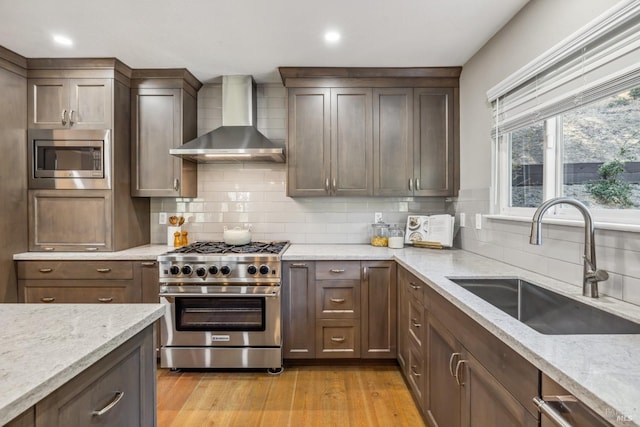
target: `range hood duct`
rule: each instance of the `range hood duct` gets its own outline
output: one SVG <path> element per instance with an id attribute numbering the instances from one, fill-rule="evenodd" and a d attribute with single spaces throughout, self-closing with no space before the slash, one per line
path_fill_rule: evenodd
<path id="1" fill-rule="evenodd" d="M 259 161 L 284 162 L 284 147 L 275 144 L 257 130 L 255 122 L 257 110 L 256 101 L 256 86 L 251 76 L 223 76 L 222 89 L 222 126 L 180 146 L 169 151 L 171 155 L 200 163 L 208 163 L 238 161 Z"/>

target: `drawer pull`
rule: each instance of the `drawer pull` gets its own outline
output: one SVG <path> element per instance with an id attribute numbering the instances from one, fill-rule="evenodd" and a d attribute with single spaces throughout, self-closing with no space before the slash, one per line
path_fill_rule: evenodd
<path id="1" fill-rule="evenodd" d="M 330 272 L 335 273 L 342 273 L 346 271 L 343 269 L 330 269 Z"/>
<path id="2" fill-rule="evenodd" d="M 84 249 L 87 251 L 98 251 L 98 248 L 96 247 L 88 247 Z"/>
<path id="3" fill-rule="evenodd" d="M 111 271 L 111 268 L 97 268 L 96 271 L 102 273 L 107 273 Z"/>
<path id="4" fill-rule="evenodd" d="M 331 337 L 331 340 L 332 342 L 341 343 L 345 341 L 345 337 Z"/>
<path id="5" fill-rule="evenodd" d="M 330 298 L 330 301 L 334 303 L 340 304 L 345 302 L 345 299 L 343 298 Z"/>
<path id="6" fill-rule="evenodd" d="M 421 323 L 419 323 L 418 324 L 417 319 L 412 318 L 411 321 L 412 326 L 418 328 L 422 327 L 421 326 Z"/>
<path id="7" fill-rule="evenodd" d="M 151 267 L 156 265 L 156 263 L 152 261 L 150 262 L 142 262 L 141 265 L 145 267 Z"/>
<path id="8" fill-rule="evenodd" d="M 306 268 L 307 266 L 307 264 L 305 263 L 292 263 L 290 266 L 294 268 Z"/>
<path id="9" fill-rule="evenodd" d="M 551 406 L 544 400 L 537 396 L 533 397 L 533 403 L 537 406 L 539 412 L 547 416 L 556 426 L 563 427 L 573 427 L 573 424 L 564 419 L 562 415 L 555 408 Z"/>
<path id="10" fill-rule="evenodd" d="M 456 365 L 455 371 L 455 375 L 454 376 L 458 385 L 460 386 L 464 386 L 465 382 L 461 380 L 461 369 L 464 365 L 466 362 L 466 360 L 459 360 Z"/>
<path id="11" fill-rule="evenodd" d="M 416 371 L 417 366 L 416 365 L 412 365 L 411 368 L 411 372 L 415 377 L 419 377 L 422 375 Z"/>
<path id="12" fill-rule="evenodd" d="M 455 362 L 455 359 L 459 358 L 462 355 L 459 353 L 455 352 L 451 354 L 449 362 L 449 371 L 451 376 L 453 377 L 455 376 L 454 372 L 454 368 L 453 366 Z"/>
<path id="13" fill-rule="evenodd" d="M 409 282 L 409 285 L 412 289 L 417 290 L 421 289 L 421 286 L 417 285 L 413 282 Z"/>
<path id="14" fill-rule="evenodd" d="M 53 271 L 53 268 L 41 268 L 38 270 L 42 273 L 49 273 Z"/>
<path id="15" fill-rule="evenodd" d="M 113 297 L 100 297 L 102 298 L 98 298 L 98 301 L 104 303 L 112 302 L 113 301 Z"/>
<path id="16" fill-rule="evenodd" d="M 50 303 L 55 301 L 55 297 L 42 297 L 41 300 L 44 303 Z"/>
<path id="17" fill-rule="evenodd" d="M 103 408 L 99 410 L 92 411 L 92 415 L 97 416 L 101 416 L 105 414 L 118 404 L 123 397 L 124 396 L 124 392 L 120 391 L 116 391 L 114 397 L 111 402 L 110 402 Z"/>
<path id="18" fill-rule="evenodd" d="M 53 247 L 44 247 L 43 250 L 46 251 L 53 251 L 56 249 Z"/>

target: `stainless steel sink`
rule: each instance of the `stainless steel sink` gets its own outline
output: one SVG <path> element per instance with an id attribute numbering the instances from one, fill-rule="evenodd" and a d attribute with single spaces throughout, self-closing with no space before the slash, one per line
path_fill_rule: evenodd
<path id="1" fill-rule="evenodd" d="M 640 324 L 633 322 L 610 313 L 561 295 L 523 280 L 515 278 L 448 278 L 453 282 L 488 302 L 542 334 L 558 335 L 571 334 L 640 334 Z"/>

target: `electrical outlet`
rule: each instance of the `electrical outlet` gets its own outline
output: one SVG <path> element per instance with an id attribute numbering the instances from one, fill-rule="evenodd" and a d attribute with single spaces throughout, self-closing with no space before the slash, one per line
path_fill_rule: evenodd
<path id="1" fill-rule="evenodd" d="M 159 214 L 159 223 L 160 225 L 164 225 L 167 224 L 167 213 L 162 212 L 160 213 Z"/>
<path id="2" fill-rule="evenodd" d="M 459 216 L 459 223 L 460 227 L 465 227 L 466 225 L 466 214 L 464 213 L 460 213 Z"/>
<path id="3" fill-rule="evenodd" d="M 375 212 L 374 215 L 374 223 L 382 222 L 382 213 L 380 212 Z"/>
<path id="4" fill-rule="evenodd" d="M 475 217 L 475 228 L 479 230 L 482 228 L 482 215 L 478 213 Z"/>

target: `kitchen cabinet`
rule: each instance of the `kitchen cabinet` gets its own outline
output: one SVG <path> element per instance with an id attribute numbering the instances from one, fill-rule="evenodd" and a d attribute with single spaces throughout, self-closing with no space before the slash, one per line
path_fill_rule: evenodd
<path id="1" fill-rule="evenodd" d="M 287 191 L 289 196 L 325 196 L 329 195 L 366 196 L 455 196 L 458 190 L 459 170 L 459 99 L 458 88 L 459 68 L 380 69 L 374 68 L 310 68 L 280 67 L 280 73 L 288 92 L 288 184 Z"/>
<path id="2" fill-rule="evenodd" d="M 138 265 L 140 269 L 141 299 L 141 303 L 160 303 L 159 294 L 159 267 L 157 261 L 137 261 L 133 263 Z M 153 329 L 153 340 L 156 357 L 160 357 L 159 353 L 161 344 L 160 341 L 160 328 L 161 320 L 157 320 L 154 324 Z"/>
<path id="3" fill-rule="evenodd" d="M 31 303 L 137 303 L 142 302 L 141 273 L 139 264 L 131 261 L 17 261 L 18 297 L 20 302 Z"/>
<path id="4" fill-rule="evenodd" d="M 67 427 L 92 425 L 101 426 L 122 426 L 126 425 L 149 426 L 156 424 L 155 364 L 152 355 L 152 328 L 147 328 L 129 340 L 52 393 L 45 397 L 32 408 L 7 424 L 11 427 L 33 426 L 38 427 L 61 426 Z"/>
<path id="5" fill-rule="evenodd" d="M 329 89 L 295 88 L 289 90 L 288 98 L 289 102 L 288 196 L 326 196 L 330 195 L 359 196 L 371 195 L 373 191 L 373 155 L 371 122 L 372 118 L 372 91 L 367 88 L 333 88 Z"/>
<path id="6" fill-rule="evenodd" d="M 298 261 L 283 263 L 283 346 L 285 359 L 307 359 L 364 358 L 387 359 L 396 357 L 396 294 L 395 263 L 388 261 Z"/>
<path id="7" fill-rule="evenodd" d="M 59 129 L 63 128 L 84 129 L 108 129 L 112 127 L 113 90 L 112 85 L 112 79 L 71 78 L 29 78 L 28 83 L 28 106 L 29 128 Z"/>
<path id="8" fill-rule="evenodd" d="M 197 91 L 202 85 L 191 73 L 183 69 L 167 70 L 133 70 L 131 85 L 131 177 L 131 195 L 139 197 L 197 197 L 197 164 L 169 154 L 169 150 L 177 147 L 197 137 Z"/>

